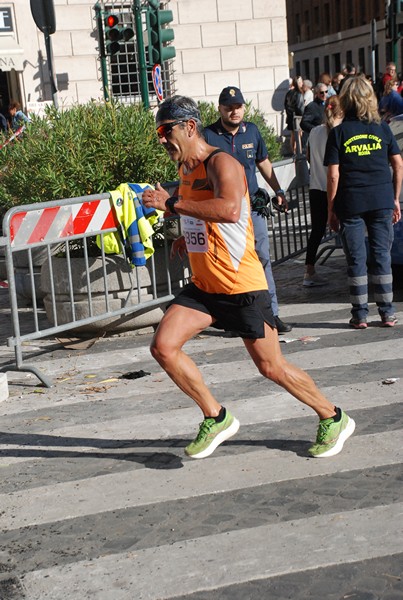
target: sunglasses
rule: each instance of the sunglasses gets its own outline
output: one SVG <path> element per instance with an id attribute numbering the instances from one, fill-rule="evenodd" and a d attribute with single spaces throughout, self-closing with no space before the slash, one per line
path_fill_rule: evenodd
<path id="1" fill-rule="evenodd" d="M 321 91 L 320 90 L 319 95 L 326 95 L 328 92 L 328 90 L 323 90 L 325 91 Z"/>
<path id="2" fill-rule="evenodd" d="M 172 121 L 174 122 L 163 124 L 156 128 L 156 131 L 159 138 L 165 138 L 170 134 L 172 130 L 176 125 L 180 123 L 187 122 L 187 120 L 181 119 L 183 120 Z"/>

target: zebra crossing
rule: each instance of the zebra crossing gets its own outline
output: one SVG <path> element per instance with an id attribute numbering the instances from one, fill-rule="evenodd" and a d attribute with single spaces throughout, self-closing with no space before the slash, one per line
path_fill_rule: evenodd
<path id="1" fill-rule="evenodd" d="M 317 418 L 312 411 L 260 376 L 239 340 L 209 329 L 185 346 L 216 396 L 242 422 L 238 434 L 219 448 L 209 459 L 195 461 L 185 456 L 183 449 L 196 432 L 200 413 L 151 359 L 148 349 L 149 336 L 102 339 L 89 350 L 78 353 L 57 350 L 36 356 L 40 344 L 27 349 L 58 385 L 48 390 L 34 387 L 25 374 L 9 374 L 11 397 L 0 405 L 0 600 L 187 600 L 248 599 L 338 600 L 342 598 L 403 598 L 402 568 L 403 560 L 403 392 L 403 325 L 388 329 L 372 326 L 362 333 L 346 328 L 349 305 L 335 301 L 330 304 L 297 303 L 286 306 L 286 321 L 297 323 L 292 332 L 283 337 L 282 350 L 289 360 L 309 372 L 326 395 L 356 420 L 357 428 L 339 456 L 316 461 L 305 453 L 316 434 Z M 133 381 L 120 375 L 140 369 L 149 374 Z M 398 317 L 403 324 L 403 304 L 398 302 Z M 1 348 L 2 362 L 7 356 L 7 348 Z"/>

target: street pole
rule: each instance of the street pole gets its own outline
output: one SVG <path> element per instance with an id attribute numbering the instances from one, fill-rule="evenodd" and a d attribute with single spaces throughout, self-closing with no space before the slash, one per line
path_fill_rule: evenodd
<path id="1" fill-rule="evenodd" d="M 52 41 L 49 33 L 45 31 L 44 34 L 46 51 L 48 68 L 49 74 L 52 97 L 55 108 L 58 109 L 59 105 L 58 104 L 57 88 L 55 75 L 54 72 L 53 58 Z"/>
<path id="2" fill-rule="evenodd" d="M 143 34 L 141 14 L 141 0 L 135 0 L 133 7 L 135 22 L 136 36 L 140 82 L 140 90 L 143 103 L 145 108 L 149 109 L 149 99 L 147 75 Z"/>
<path id="3" fill-rule="evenodd" d="M 376 54 L 377 34 L 376 21 L 374 18 L 371 22 L 371 58 L 372 76 L 372 80 L 375 85 L 376 79 L 376 59 L 375 52 Z"/>
<path id="4" fill-rule="evenodd" d="M 107 103 L 110 99 L 109 90 L 108 74 L 107 70 L 106 57 L 104 35 L 103 23 L 102 10 L 98 3 L 95 7 L 97 28 L 98 34 L 99 50 L 101 73 L 104 99 Z"/>

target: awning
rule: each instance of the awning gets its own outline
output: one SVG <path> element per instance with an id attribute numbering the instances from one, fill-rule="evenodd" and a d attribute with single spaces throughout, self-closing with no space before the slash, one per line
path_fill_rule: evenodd
<path id="1" fill-rule="evenodd" d="M 9 71 L 14 68 L 17 71 L 23 71 L 23 49 L 19 46 L 14 38 L 9 36 L 0 36 L 0 70 L 5 71 Z"/>

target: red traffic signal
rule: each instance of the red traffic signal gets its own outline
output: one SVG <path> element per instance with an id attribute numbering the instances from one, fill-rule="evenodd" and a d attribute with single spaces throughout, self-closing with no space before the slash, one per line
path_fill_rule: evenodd
<path id="1" fill-rule="evenodd" d="M 119 23 L 119 19 L 117 15 L 111 14 L 105 18 L 105 26 L 110 28 L 114 27 Z"/>

